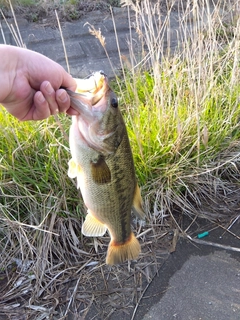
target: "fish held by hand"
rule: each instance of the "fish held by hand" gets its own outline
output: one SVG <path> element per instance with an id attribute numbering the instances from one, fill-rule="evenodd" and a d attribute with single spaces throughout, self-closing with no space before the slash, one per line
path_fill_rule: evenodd
<path id="1" fill-rule="evenodd" d="M 82 80 L 77 81 L 78 86 L 76 92 L 67 90 L 71 101 L 71 106 L 80 114 L 72 117 L 72 124 L 70 129 L 69 140 L 72 158 L 69 162 L 68 174 L 70 178 L 77 178 L 77 187 L 80 188 L 85 205 L 88 209 L 88 213 L 82 227 L 82 233 L 87 236 L 103 236 L 108 229 L 111 239 L 107 254 L 106 263 L 110 265 L 121 263 L 127 260 L 137 259 L 141 251 L 140 244 L 131 230 L 130 219 L 131 221 L 131 208 L 143 220 L 145 215 L 142 206 L 142 200 L 139 188 L 136 179 L 132 154 L 124 121 L 118 106 L 118 101 L 116 96 L 109 86 L 107 76 L 102 72 L 96 72 L 85 82 Z"/>

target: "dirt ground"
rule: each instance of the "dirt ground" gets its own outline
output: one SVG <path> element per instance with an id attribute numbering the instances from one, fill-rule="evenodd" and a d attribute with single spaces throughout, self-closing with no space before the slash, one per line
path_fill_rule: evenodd
<path id="1" fill-rule="evenodd" d="M 52 1 L 41 1 L 34 4 L 23 5 L 19 5 L 12 0 L 13 4 L 14 14 L 18 17 L 24 18 L 29 22 L 33 22 L 38 24 L 53 25 L 57 25 L 56 18 L 56 11 L 61 22 L 68 21 L 73 21 L 82 18 L 88 14 L 95 11 L 106 12 L 110 12 L 110 7 L 114 7 L 116 8 L 121 7 L 124 1 L 118 0 L 77 0 L 67 1 L 57 4 Z M 161 6 L 163 12 L 168 8 L 172 6 L 174 11 L 179 9 L 179 4 L 183 9 L 189 2 L 189 0 L 175 1 L 177 0 L 151 0 L 151 3 L 156 3 Z M 0 0 L 0 22 L 2 17 L 1 12 L 4 14 L 5 18 L 12 18 L 13 16 L 12 12 L 9 5 L 4 5 L 5 2 Z M 210 0 L 210 2 L 218 2 L 222 0 L 220 0 Z M 133 4 L 137 1 L 141 2 L 142 0 L 133 0 Z M 26 3 L 32 3 L 31 0 L 28 1 L 26 0 Z M 221 1 L 224 5 L 224 0 Z M 125 2 L 131 2 L 126 0 Z"/>
<path id="2" fill-rule="evenodd" d="M 101 11 L 105 12 L 110 10 L 110 6 L 119 6 L 121 1 L 115 0 L 87 0 L 85 1 L 71 1 L 60 4 L 44 1 L 40 3 L 28 5 L 21 5 L 13 4 L 14 13 L 18 16 L 20 16 L 25 19 L 29 22 L 33 22 L 42 24 L 51 21 L 56 21 L 56 17 L 55 10 L 57 11 L 60 21 L 72 21 L 77 20 L 89 13 L 93 11 Z M 6 18 L 12 18 L 12 14 L 11 9 L 7 6 L 1 5 L 0 1 L 0 6 Z"/>
<path id="3" fill-rule="evenodd" d="M 82 18 L 88 14 L 95 11 L 106 12 L 110 12 L 110 7 L 120 8 L 124 2 L 120 0 L 79 0 L 65 1 L 64 3 L 60 4 L 45 1 L 41 1 L 35 4 L 23 5 L 19 5 L 12 0 L 14 12 L 17 17 L 20 16 L 30 22 L 41 24 L 56 24 L 56 17 L 55 10 L 57 11 L 60 22 L 69 21 L 73 21 Z M 170 0 L 151 0 L 151 3 L 157 3 L 161 6 L 163 10 L 172 5 L 176 11 L 179 5 L 178 1 L 174 0 L 168 1 Z M 11 9 L 8 5 L 1 5 L 1 0 L 0 1 L 0 8 L 4 14 L 5 18 L 12 18 L 13 16 Z M 185 6 L 188 0 L 181 0 L 181 6 Z M 141 2 L 143 0 L 133 0 L 133 4 L 137 1 Z M 126 3 L 131 2 L 126 0 Z M 0 16 L 0 22 L 1 20 L 1 14 Z M 31 0 L 28 1 L 31 3 Z"/>

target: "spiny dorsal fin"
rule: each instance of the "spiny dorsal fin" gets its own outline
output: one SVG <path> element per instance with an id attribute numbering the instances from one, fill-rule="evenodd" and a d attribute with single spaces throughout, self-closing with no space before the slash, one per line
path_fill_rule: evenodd
<path id="1" fill-rule="evenodd" d="M 94 216 L 91 212 L 92 211 L 88 210 L 88 213 L 82 226 L 82 234 L 86 236 L 103 236 L 105 233 L 107 229 L 107 227 L 103 224 L 96 218 Z"/>
<path id="2" fill-rule="evenodd" d="M 134 194 L 133 205 L 132 209 L 135 215 L 137 215 L 140 219 L 144 220 L 145 216 L 145 213 L 143 209 L 143 203 L 139 186 L 136 184 L 135 192 Z"/>
<path id="3" fill-rule="evenodd" d="M 91 169 L 92 177 L 95 183 L 99 184 L 103 184 L 111 182 L 111 173 L 109 168 L 105 161 L 104 157 L 100 156 L 97 162 L 91 162 Z"/>

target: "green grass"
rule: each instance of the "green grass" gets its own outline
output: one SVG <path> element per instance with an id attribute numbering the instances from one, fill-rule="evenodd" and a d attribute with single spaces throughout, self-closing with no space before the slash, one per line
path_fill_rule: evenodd
<path id="1" fill-rule="evenodd" d="M 11 3 L 13 7 L 20 6 L 25 7 L 32 6 L 36 4 L 36 1 L 32 0 L 15 0 L 11 1 Z M 9 1 L 7 0 L 0 0 L 0 7 L 3 7 L 10 8 L 9 3 Z M 41 2 L 42 1 L 39 1 L 39 5 Z"/>
<path id="2" fill-rule="evenodd" d="M 40 122 L 20 122 L 6 112 L 4 108 L 0 108 L 0 121 L 1 125 L 0 130 L 1 137 L 0 144 L 0 177 L 1 181 L 0 188 L 1 195 L 0 199 L 0 203 L 5 206 L 11 205 L 12 201 L 16 202 L 19 209 L 18 215 L 25 220 L 29 219 L 29 214 L 31 214 L 24 204 L 27 197 L 34 199 L 34 203 L 40 203 L 51 196 L 56 201 L 60 201 L 61 204 L 58 209 L 58 215 L 70 215 L 74 212 L 74 216 L 76 216 L 76 208 L 80 202 L 78 192 L 72 182 L 67 176 L 67 163 L 70 158 L 68 146 L 68 142 L 61 129 L 53 118 Z M 70 125 L 70 118 L 62 116 L 60 121 L 67 130 Z"/>
<path id="3" fill-rule="evenodd" d="M 127 76 L 127 83 L 121 90 L 128 99 L 125 103 L 127 110 L 125 114 L 138 175 L 142 185 L 158 178 L 165 183 L 169 181 L 170 185 L 166 184 L 167 187 L 174 187 L 174 183 L 179 176 L 184 175 L 203 167 L 214 160 L 219 152 L 227 148 L 230 144 L 239 139 L 239 125 L 240 107 L 238 102 L 240 89 L 238 81 L 231 86 L 231 74 L 228 70 L 232 70 L 233 60 L 230 59 L 222 72 L 226 73 L 223 80 L 221 75 L 215 75 L 215 79 L 209 79 L 206 73 L 205 83 L 200 84 L 200 90 L 197 82 L 193 83 L 190 77 L 191 70 L 186 67 L 186 61 L 179 62 L 175 68 L 168 69 L 169 63 L 162 64 L 159 73 L 158 94 L 153 98 L 154 75 L 149 72 L 141 72 L 133 77 Z M 136 82 L 135 90 L 130 84 Z M 206 67 L 209 62 L 205 61 Z M 223 63 L 221 58 L 219 64 Z"/>

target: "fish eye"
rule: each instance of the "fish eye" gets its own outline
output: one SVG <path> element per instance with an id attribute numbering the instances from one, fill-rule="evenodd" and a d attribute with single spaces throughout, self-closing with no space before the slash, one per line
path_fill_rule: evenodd
<path id="1" fill-rule="evenodd" d="M 111 101 L 111 105 L 113 108 L 117 108 L 118 106 L 118 102 L 117 98 L 112 98 Z"/>

